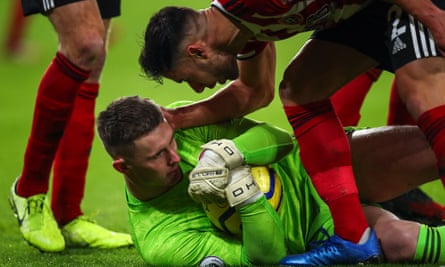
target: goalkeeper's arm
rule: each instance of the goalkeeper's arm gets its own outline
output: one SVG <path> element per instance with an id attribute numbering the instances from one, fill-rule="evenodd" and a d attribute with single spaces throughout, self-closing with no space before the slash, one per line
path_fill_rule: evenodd
<path id="1" fill-rule="evenodd" d="M 275 264 L 286 255 L 286 251 L 284 229 L 277 213 L 267 200 L 252 176 L 249 166 L 245 165 L 231 170 L 229 184 L 225 189 L 227 200 L 230 206 L 234 207 L 239 210 L 242 227 L 242 233 L 245 256 L 249 262 L 256 265 Z"/>
<path id="2" fill-rule="evenodd" d="M 239 209 L 242 227 L 242 234 L 244 254 L 248 262 L 254 265 L 276 265 L 286 254 L 285 238 L 283 226 L 279 218 L 277 213 L 267 200 L 264 195 L 263 195 L 254 202 L 241 207 Z"/>
<path id="3" fill-rule="evenodd" d="M 264 123 L 260 123 L 244 132 L 244 133 L 232 139 L 234 144 L 243 156 L 246 164 L 253 165 L 267 165 L 271 163 L 276 162 L 282 158 L 292 150 L 294 146 L 294 140 L 288 132 L 280 128 Z"/>

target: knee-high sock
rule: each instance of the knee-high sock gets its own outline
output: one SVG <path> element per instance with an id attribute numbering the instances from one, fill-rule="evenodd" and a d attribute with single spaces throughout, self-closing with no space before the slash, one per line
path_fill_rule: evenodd
<path id="1" fill-rule="evenodd" d="M 398 93 L 395 79 L 394 79 L 392 84 L 390 96 L 389 108 L 387 120 L 387 125 L 406 125 L 404 124 L 414 125 L 416 124 L 412 117 L 409 113 L 407 109 L 405 104 L 402 101 Z"/>
<path id="2" fill-rule="evenodd" d="M 340 120 L 344 126 L 354 126 L 358 125 L 361 116 L 360 114 L 360 110 L 363 104 L 365 98 L 372 86 L 375 81 L 377 80 L 381 73 L 381 69 L 373 68 L 368 71 L 360 75 L 350 82 L 344 86 L 331 97 L 331 101 L 335 111 Z"/>
<path id="3" fill-rule="evenodd" d="M 445 264 L 445 226 L 432 227 L 425 225 L 420 225 L 419 235 L 415 255 L 413 261 L 421 263 L 438 263 Z"/>
<path id="4" fill-rule="evenodd" d="M 419 117 L 418 121 L 418 125 L 425 135 L 427 139 L 432 147 L 437 159 L 437 164 L 439 172 L 443 185 L 445 186 L 445 105 L 442 105 L 429 110 L 425 112 Z"/>
<path id="5" fill-rule="evenodd" d="M 358 193 L 352 169 L 352 165 L 349 144 L 341 124 L 336 115 L 329 100 L 298 106 L 284 106 L 289 121 L 293 128 L 295 136 L 299 142 L 301 158 L 304 165 L 310 176 L 313 183 L 319 194 L 329 207 L 332 215 L 336 234 L 345 239 L 354 242 L 358 242 L 368 225 L 360 204 Z"/>
<path id="6" fill-rule="evenodd" d="M 81 203 L 84 193 L 85 182 L 91 148 L 94 136 L 95 110 L 95 101 L 98 94 L 99 85 L 91 83 L 83 83 L 80 88 L 76 98 L 74 108 L 70 119 L 65 131 L 57 152 L 54 167 L 52 194 L 52 202 L 51 204 L 54 215 L 60 225 L 64 225 L 82 214 L 81 207 Z"/>
<path id="7" fill-rule="evenodd" d="M 57 53 L 57 55 L 49 66 L 42 79 L 38 91 L 34 110 L 32 127 L 24 158 L 24 167 L 16 189 L 18 194 L 23 197 L 28 197 L 36 194 L 48 192 L 48 187 L 50 172 L 57 148 L 71 114 L 77 92 L 82 82 L 89 76 L 89 72 L 82 70 L 71 63 L 61 53 Z"/>

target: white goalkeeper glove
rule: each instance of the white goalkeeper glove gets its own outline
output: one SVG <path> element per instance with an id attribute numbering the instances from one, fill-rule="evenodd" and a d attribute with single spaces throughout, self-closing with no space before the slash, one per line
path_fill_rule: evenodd
<path id="1" fill-rule="evenodd" d="M 229 169 L 232 169 L 236 167 L 241 166 L 244 162 L 244 158 L 242 154 L 238 149 L 232 140 L 224 139 L 216 140 L 207 143 L 202 146 L 204 155 L 201 154 L 200 161 L 206 161 L 207 156 L 212 163 L 218 164 L 222 164 Z M 220 158 L 216 159 L 214 153 L 216 153 Z M 215 152 L 213 153 L 208 154 L 206 153 L 211 151 Z"/>
<path id="2" fill-rule="evenodd" d="M 192 199 L 198 202 L 205 203 L 216 203 L 225 201 L 225 194 L 224 189 L 227 185 L 228 182 L 229 170 L 243 164 L 244 160 L 243 156 L 232 141 L 227 139 L 221 139 L 212 141 L 202 146 L 203 150 L 197 165 L 191 172 L 189 176 L 190 183 L 188 188 L 188 192 Z"/>
<path id="3" fill-rule="evenodd" d="M 254 202 L 264 194 L 256 182 L 254 178 L 248 165 L 244 165 L 234 169 L 230 171 L 230 178 L 229 183 L 225 189 L 227 201 L 231 207 L 239 208 L 240 207 Z"/>

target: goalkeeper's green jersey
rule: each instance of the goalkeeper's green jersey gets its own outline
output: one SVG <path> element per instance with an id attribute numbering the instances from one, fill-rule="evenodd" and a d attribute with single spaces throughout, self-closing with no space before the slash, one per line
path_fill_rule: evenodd
<path id="1" fill-rule="evenodd" d="M 179 165 L 183 175 L 182 180 L 171 190 L 152 200 L 144 202 L 138 200 L 127 191 L 127 198 L 131 233 L 137 249 L 147 264 L 156 265 L 198 265 L 204 257 L 216 256 L 229 265 L 242 265 L 276 263 L 288 253 L 298 253 L 304 251 L 310 242 L 320 239 L 318 231 L 321 227 L 332 231 L 332 223 L 328 208 L 318 196 L 301 164 L 298 148 L 295 141 L 284 131 L 266 124 L 259 124 L 247 119 L 236 119 L 227 123 L 211 125 L 176 131 L 175 136 L 181 161 Z M 283 188 L 283 200 L 277 214 L 264 197 L 253 203 L 240 208 L 243 231 L 243 237 L 228 235 L 212 225 L 200 204 L 194 202 L 187 193 L 188 181 L 188 174 L 197 163 L 198 155 L 202 150 L 200 146 L 212 140 L 223 138 L 232 139 L 244 156 L 247 163 L 253 165 L 266 165 L 281 160 L 271 165 L 282 180 Z M 266 235 L 267 243 L 262 239 Z M 284 156 L 291 149 L 291 153 Z"/>

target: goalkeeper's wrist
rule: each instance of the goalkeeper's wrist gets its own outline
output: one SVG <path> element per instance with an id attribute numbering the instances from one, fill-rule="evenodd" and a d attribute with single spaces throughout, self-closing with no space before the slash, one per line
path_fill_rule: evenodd
<path id="1" fill-rule="evenodd" d="M 258 193 L 254 195 L 248 199 L 236 205 L 235 208 L 238 209 L 242 207 L 246 206 L 250 204 L 256 203 L 260 199 L 263 197 L 265 198 L 265 197 L 264 193 L 260 192 L 258 192 Z"/>
<path id="2" fill-rule="evenodd" d="M 258 185 L 254 180 L 252 176 L 248 175 L 250 176 L 238 180 L 231 183 L 225 188 L 225 192 L 226 196 L 228 202 L 231 207 L 240 207 L 254 202 L 262 196 L 264 195 L 260 189 Z"/>

